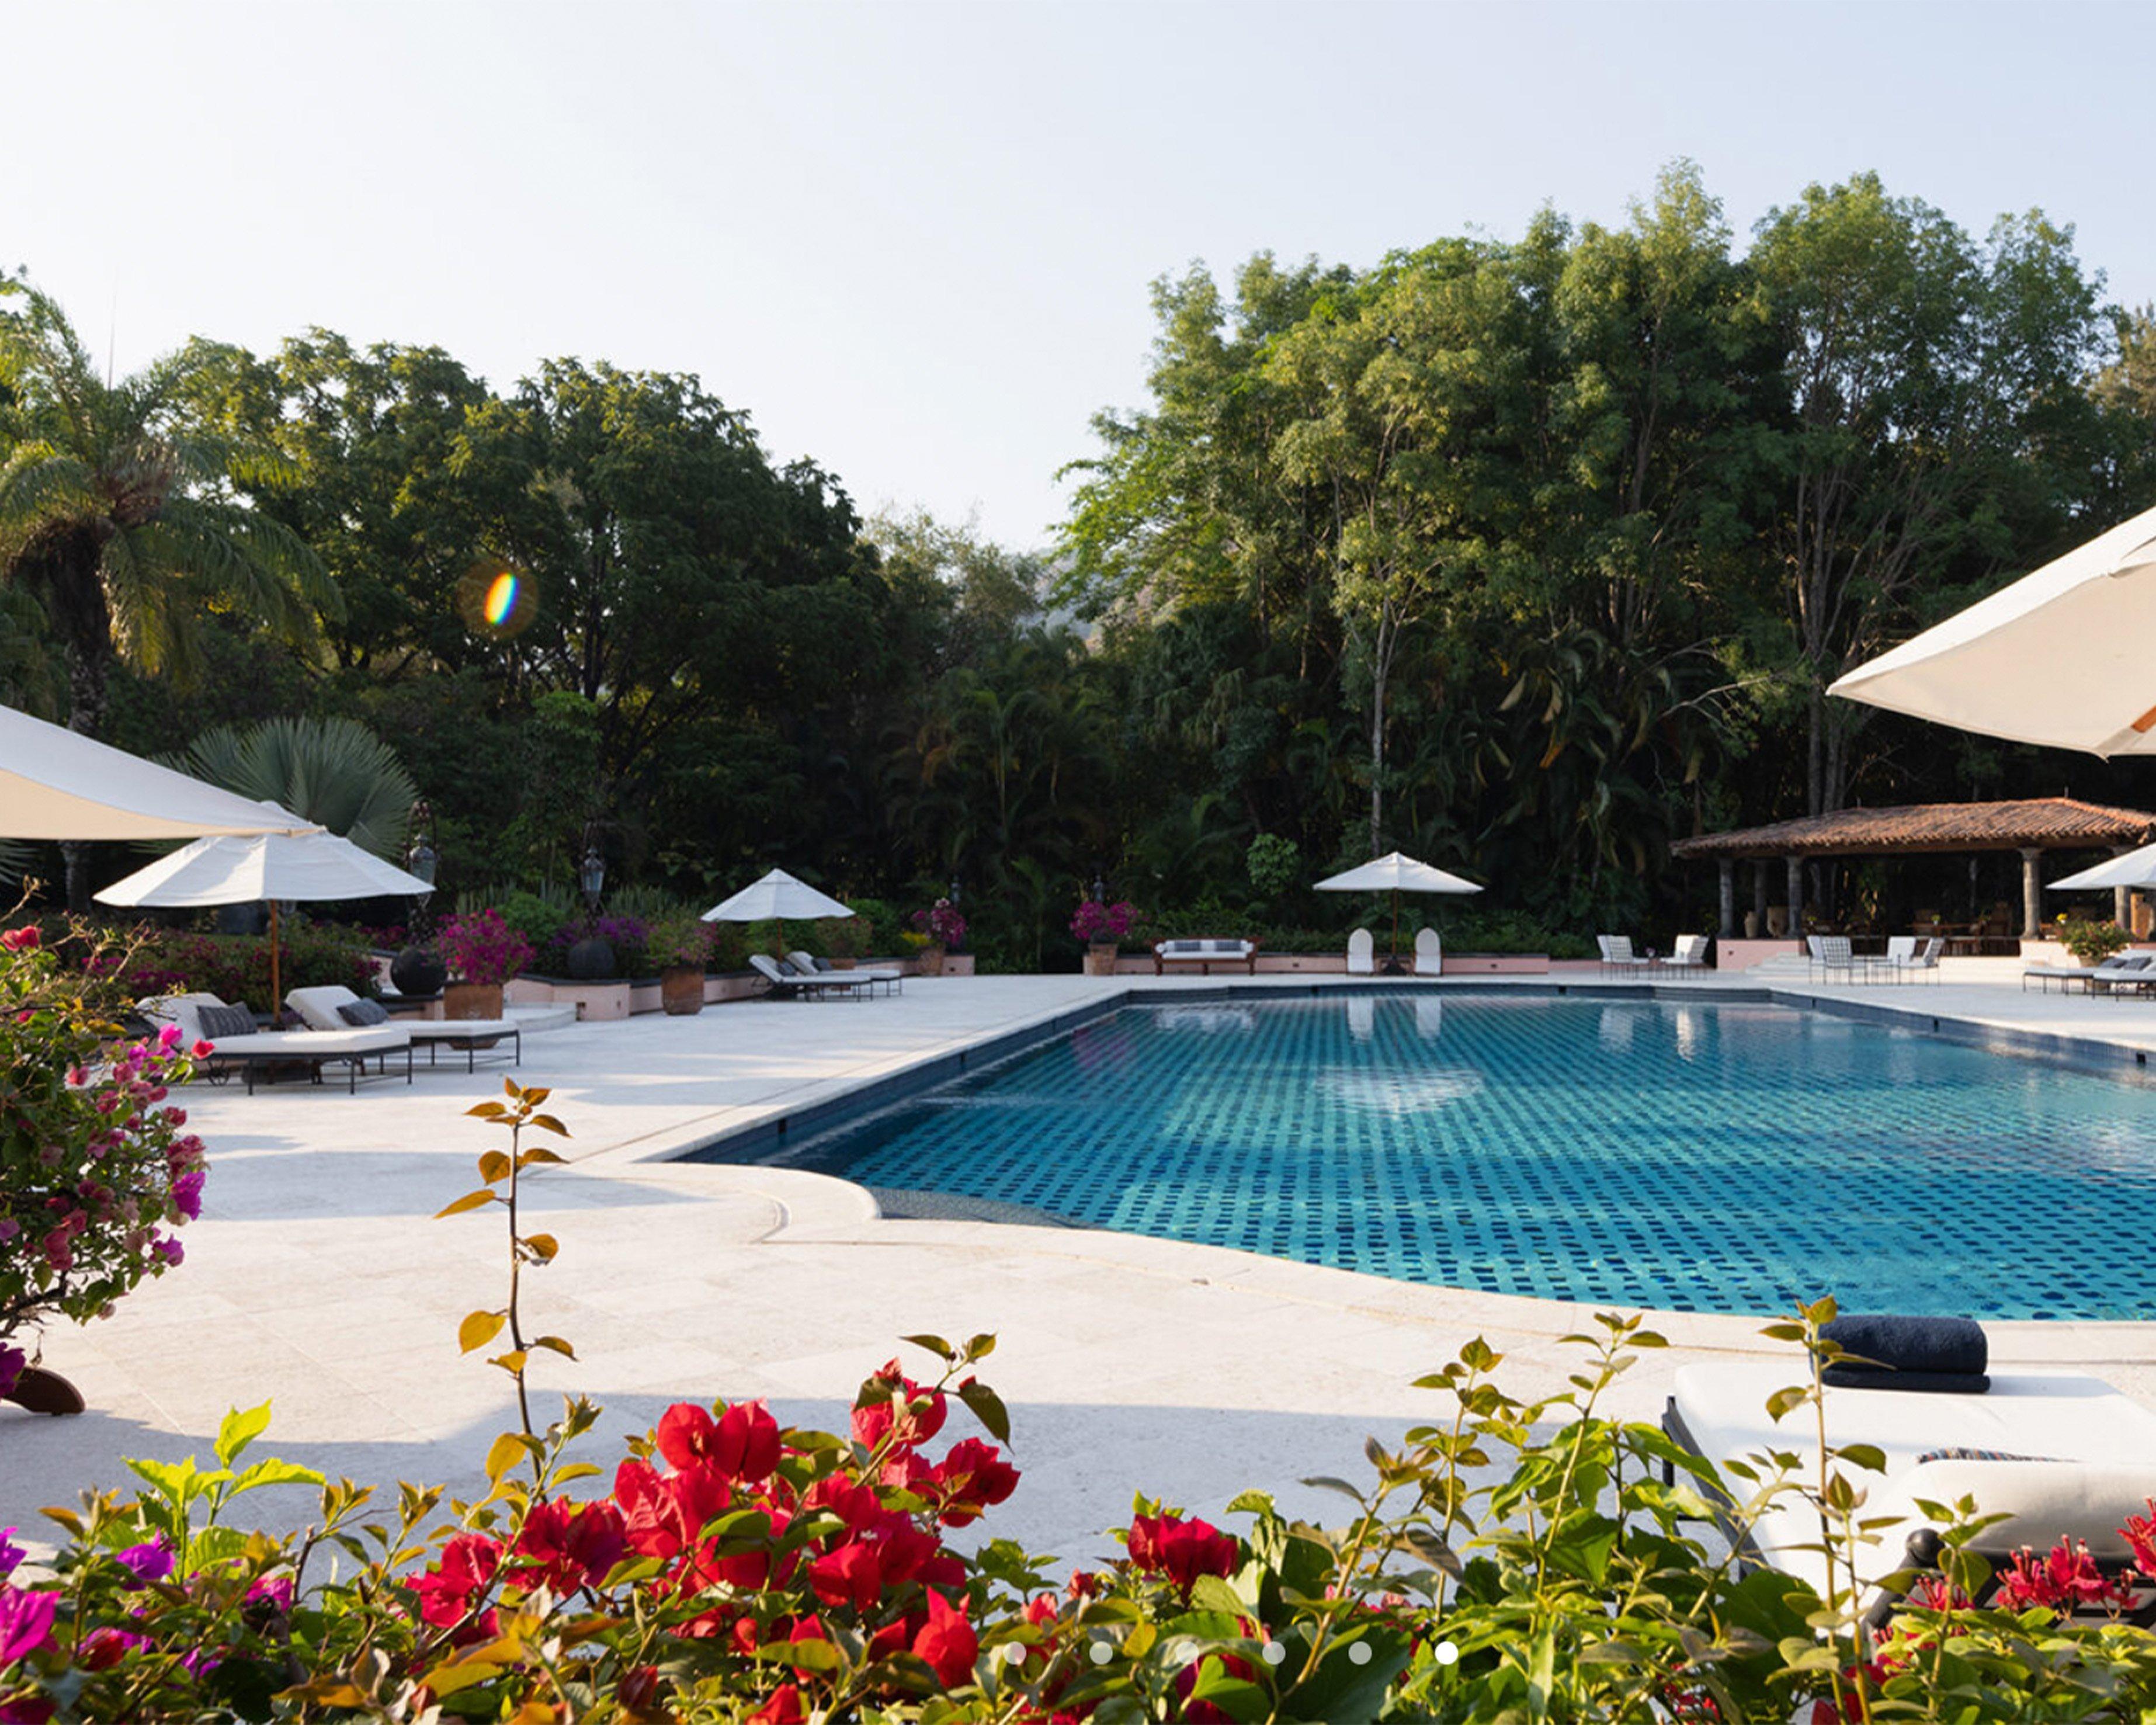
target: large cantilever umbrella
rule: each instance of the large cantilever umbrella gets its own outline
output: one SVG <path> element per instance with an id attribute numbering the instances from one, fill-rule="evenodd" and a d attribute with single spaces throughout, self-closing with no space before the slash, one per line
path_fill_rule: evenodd
<path id="1" fill-rule="evenodd" d="M 1481 886 L 1397 851 L 1316 883 L 1314 890 L 1329 891 L 1389 891 L 1392 894 L 1393 931 L 1387 968 L 1389 973 L 1399 973 L 1399 901 L 1401 892 L 1474 894 L 1483 890 Z"/>
<path id="2" fill-rule="evenodd" d="M 855 914 L 848 906 L 811 887 L 784 870 L 775 868 L 757 881 L 703 913 L 701 920 L 745 922 L 851 917 Z"/>
<path id="3" fill-rule="evenodd" d="M 2118 855 L 2087 870 L 2049 884 L 2049 890 L 2133 889 L 2156 886 L 2156 844 Z"/>
<path id="4" fill-rule="evenodd" d="M 2148 649 L 2156 613 L 2156 508 L 2141 513 L 1891 651 L 1848 672 L 1830 687 L 1834 695 L 1974 732 L 2016 741 L 2082 750 L 2102 756 L 2156 753 L 2156 664 Z"/>
<path id="5" fill-rule="evenodd" d="M 59 840 L 177 839 L 206 834 L 316 832 L 321 829 L 276 805 L 256 802 L 5 706 L 0 706 L 0 837 Z"/>
<path id="6" fill-rule="evenodd" d="M 433 891 L 432 885 L 337 835 L 318 829 L 306 834 L 206 837 L 146 866 L 95 896 L 101 901 L 121 906 L 199 907 L 267 901 L 270 906 L 271 1014 L 280 1011 L 282 998 L 277 908 L 280 901 L 352 900 L 389 896 L 422 896 Z"/>

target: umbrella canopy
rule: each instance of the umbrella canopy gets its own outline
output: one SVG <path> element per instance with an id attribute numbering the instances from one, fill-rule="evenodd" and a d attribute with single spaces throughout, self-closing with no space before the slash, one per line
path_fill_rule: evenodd
<path id="1" fill-rule="evenodd" d="M 749 922 L 772 920 L 810 920 L 850 917 L 855 914 L 844 904 L 806 885 L 784 870 L 775 868 L 761 879 L 703 913 L 701 920 Z"/>
<path id="2" fill-rule="evenodd" d="M 276 907 L 280 901 L 349 900 L 384 896 L 418 896 L 432 892 L 433 885 L 370 854 L 341 836 L 317 829 L 303 834 L 204 837 L 144 867 L 95 896 L 104 903 L 129 906 L 198 907 L 269 901 L 270 906 L 271 1012 L 277 1012 L 282 996 Z"/>
<path id="3" fill-rule="evenodd" d="M 315 832 L 320 829 L 275 804 L 259 803 L 8 707 L 0 706 L 0 837 L 38 839 L 85 840 L 189 839 L 203 834 Z"/>
<path id="4" fill-rule="evenodd" d="M 2144 511 L 1898 647 L 1850 671 L 1831 685 L 1830 694 L 1987 735 L 2103 755 L 2156 753 L 2156 686 L 2147 651 L 2148 623 L 2156 616 L 2156 509 Z"/>
<path id="5" fill-rule="evenodd" d="M 205 837 L 151 863 L 95 895 L 100 901 L 120 906 L 196 907 L 259 901 L 348 900 L 387 896 L 413 896 L 431 893 L 432 885 L 334 834 L 319 831 L 299 836 L 277 835 Z"/>
<path id="6" fill-rule="evenodd" d="M 2048 884 L 2051 890 L 2114 889 L 2156 886 L 2156 844 L 2122 855 L 2068 877 Z"/>
<path id="7" fill-rule="evenodd" d="M 1316 883 L 1314 890 L 1332 891 L 1399 891 L 1457 894 L 1474 894 L 1484 890 L 1481 886 L 1397 851 Z"/>

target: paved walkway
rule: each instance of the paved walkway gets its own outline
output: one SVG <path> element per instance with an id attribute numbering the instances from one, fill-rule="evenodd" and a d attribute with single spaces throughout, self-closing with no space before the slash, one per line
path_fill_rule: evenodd
<path id="1" fill-rule="evenodd" d="M 586 1454 L 610 1465 L 623 1432 L 648 1425 L 671 1399 L 767 1396 L 785 1420 L 839 1429 L 854 1386 L 914 1332 L 998 1333 L 1001 1344 L 983 1375 L 1011 1403 L 1023 1486 L 983 1527 L 1074 1561 L 1103 1557 L 1137 1488 L 1215 1516 L 1239 1488 L 1263 1486 L 1302 1514 L 1334 1512 L 1294 1481 L 1308 1474 L 1362 1475 L 1361 1444 L 1444 1411 L 1409 1383 L 1481 1334 L 1509 1356 L 1502 1378 L 1518 1394 L 1553 1391 L 1577 1358 L 1555 1341 L 1589 1316 L 1573 1307 L 1407 1285 L 1219 1250 L 1080 1230 L 882 1218 L 856 1187 L 792 1170 L 669 1162 L 670 1153 L 1123 993 L 1131 980 L 1049 977 L 916 980 L 901 996 L 863 1003 L 726 1004 L 695 1017 L 583 1024 L 526 1039 L 522 1080 L 552 1085 L 576 1162 L 528 1189 L 531 1221 L 560 1237 L 561 1259 L 526 1281 L 531 1321 L 575 1343 L 580 1359 L 539 1368 L 546 1391 L 588 1394 L 608 1411 Z M 502 1136 L 462 1111 L 500 1089 L 501 1069 L 422 1068 L 414 1085 L 192 1090 L 186 1101 L 213 1153 L 205 1215 L 185 1233 L 187 1263 L 125 1301 L 112 1321 L 50 1335 L 47 1363 L 77 1381 L 92 1411 L 56 1421 L 0 1409 L 0 1525 L 42 1531 L 37 1507 L 126 1480 L 121 1457 L 200 1451 L 227 1406 L 275 1402 L 270 1449 L 364 1481 L 440 1480 L 471 1491 L 487 1440 L 511 1419 L 506 1378 L 454 1346 L 459 1318 L 501 1297 L 506 1255 L 497 1214 L 431 1219 L 474 1182 L 471 1162 Z M 2019 994 L 2013 975 L 1955 966 L 1943 987 L 1795 990 L 1964 1016 L 1980 1023 L 2156 1047 L 2156 1006 Z M 2082 1362 L 2156 1406 L 2156 1325 L 1999 1324 L 1992 1331 L 2001 1363 Z M 1678 1346 L 1627 1376 L 1615 1406 L 1650 1419 L 1682 1359 L 1762 1351 L 1753 1319 L 1671 1315 L 1659 1325 Z M 302 1519 L 312 1494 L 293 1492 L 265 1515 Z"/>

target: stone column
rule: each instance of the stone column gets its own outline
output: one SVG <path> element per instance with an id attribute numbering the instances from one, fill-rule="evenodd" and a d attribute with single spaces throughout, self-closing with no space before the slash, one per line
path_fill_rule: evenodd
<path id="1" fill-rule="evenodd" d="M 1763 938 L 1767 932 L 1768 910 L 1769 894 L 1769 864 L 1766 858 L 1754 858 L 1752 862 L 1753 908 L 1758 935 Z"/>
<path id="2" fill-rule="evenodd" d="M 2121 886 L 2114 889 L 2114 922 L 2131 936 L 2132 930 L 2131 911 L 2131 889 Z M 2113 846 L 2111 851 L 2113 858 L 2126 855 L 2132 847 Z"/>
<path id="3" fill-rule="evenodd" d="M 2043 919 L 2038 868 L 2042 852 L 2039 848 L 2021 848 L 2024 922 L 2023 936 L 2024 939 L 2036 939 L 2041 934 Z"/>
<path id="4" fill-rule="evenodd" d="M 1724 858 L 1719 861 L 1719 937 L 1725 939 L 1733 938 L 1738 932 L 1736 920 L 1735 864 L 1732 859 Z"/>
<path id="5" fill-rule="evenodd" d="M 1804 904 L 1803 858 L 1792 855 L 1785 859 L 1786 884 L 1789 939 L 1803 940 L 1803 907 Z"/>

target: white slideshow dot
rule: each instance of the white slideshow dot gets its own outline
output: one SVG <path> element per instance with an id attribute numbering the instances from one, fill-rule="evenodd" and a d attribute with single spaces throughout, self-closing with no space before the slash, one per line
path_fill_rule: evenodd
<path id="1" fill-rule="evenodd" d="M 1261 1656 L 1268 1665 L 1277 1666 L 1281 1664 L 1286 1657 L 1286 1650 L 1284 1645 L 1276 1640 L 1267 1640 L 1261 1651 Z"/>
<path id="2" fill-rule="evenodd" d="M 1027 1650 L 1021 1643 L 1009 1643 L 1003 1649 L 1003 1656 L 1007 1663 L 1015 1666 L 1024 1665 L 1027 1656 Z"/>
<path id="3" fill-rule="evenodd" d="M 1104 1665 L 1109 1662 L 1113 1656 L 1112 1650 L 1106 1640 L 1095 1640 L 1089 1648 L 1089 1657 L 1095 1665 Z"/>
<path id="4" fill-rule="evenodd" d="M 1460 1655 L 1456 1645 L 1448 1640 L 1437 1644 L 1434 1651 L 1436 1660 L 1442 1666 L 1449 1666 L 1456 1663 Z"/>
<path id="5" fill-rule="evenodd" d="M 1367 1641 L 1358 1640 L 1350 1645 L 1348 1651 L 1348 1656 L 1352 1663 L 1358 1666 L 1367 1665 L 1373 1658 L 1373 1652 Z"/>

